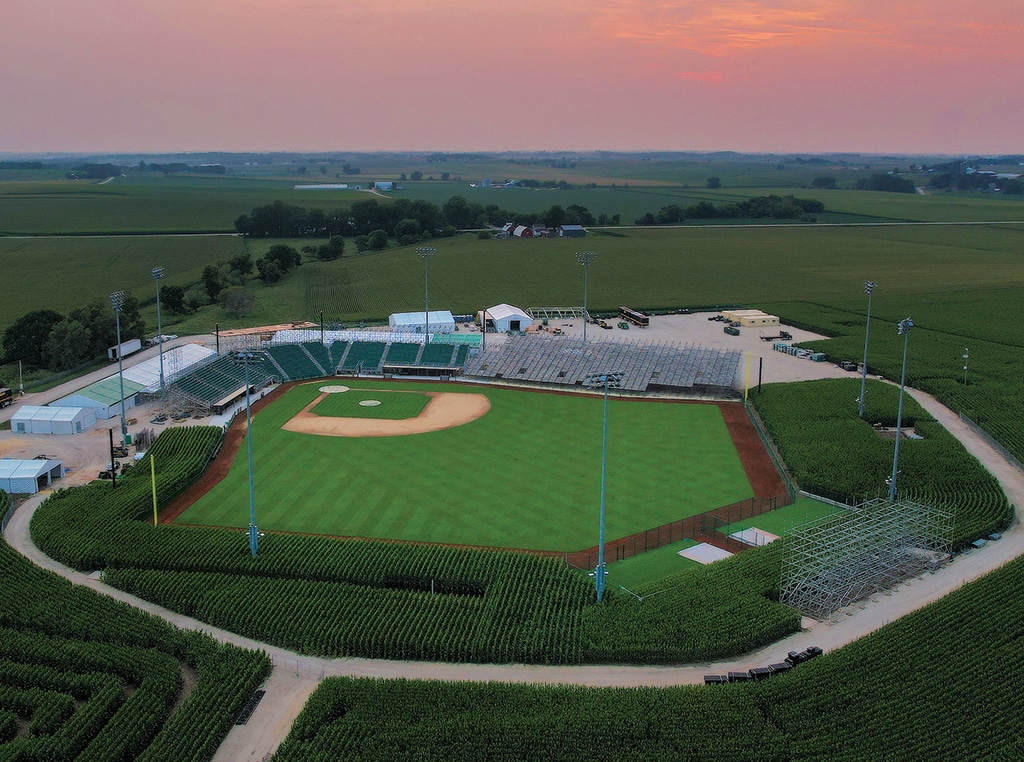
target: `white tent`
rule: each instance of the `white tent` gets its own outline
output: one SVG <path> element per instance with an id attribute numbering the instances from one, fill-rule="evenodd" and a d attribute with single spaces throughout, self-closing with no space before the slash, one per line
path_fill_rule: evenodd
<path id="1" fill-rule="evenodd" d="M 3 459 L 0 462 L 0 490 L 14 494 L 33 494 L 52 484 L 54 480 L 63 476 L 63 461 L 44 459 L 23 460 Z"/>
<path id="2" fill-rule="evenodd" d="M 189 343 L 174 348 L 166 349 L 163 353 L 163 361 L 165 385 L 169 385 L 188 369 L 206 360 L 216 354 L 214 350 L 197 343 Z M 124 368 L 123 375 L 125 380 L 140 384 L 144 391 L 157 391 L 160 387 L 160 359 L 158 355 L 130 368 Z"/>
<path id="3" fill-rule="evenodd" d="M 532 317 L 520 308 L 508 304 L 502 303 L 486 310 L 487 319 L 497 332 L 520 331 L 525 331 L 527 327 L 531 325 L 533 321 Z"/>
<path id="4" fill-rule="evenodd" d="M 453 314 L 447 310 L 441 311 L 432 311 L 428 314 L 423 311 L 403 313 L 396 313 L 389 316 L 389 326 L 393 331 L 419 333 L 428 332 L 427 320 L 429 323 L 429 333 L 439 333 L 446 334 L 455 332 L 455 322 Z"/>
<path id="5" fill-rule="evenodd" d="M 96 423 L 96 412 L 94 408 L 37 406 L 24 405 L 11 417 L 11 428 L 14 433 L 35 434 L 75 434 L 83 431 Z"/>

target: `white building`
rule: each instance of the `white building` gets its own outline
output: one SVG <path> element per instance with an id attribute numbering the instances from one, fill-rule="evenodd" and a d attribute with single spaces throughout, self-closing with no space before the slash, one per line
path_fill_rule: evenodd
<path id="1" fill-rule="evenodd" d="M 11 430 L 17 434 L 59 434 L 63 435 L 80 433 L 96 423 L 96 413 L 94 408 L 76 407 L 32 406 L 24 405 L 11 417 Z"/>
<path id="2" fill-rule="evenodd" d="M 94 409 L 97 420 L 110 418 L 120 415 L 122 384 L 116 374 L 86 387 L 73 394 L 58 400 L 51 405 L 55 407 L 81 407 Z M 124 378 L 123 383 L 125 411 L 137 405 L 138 393 L 145 388 L 143 384 Z"/>
<path id="3" fill-rule="evenodd" d="M 62 477 L 64 472 L 62 460 L 44 460 L 40 459 L 24 460 L 2 459 L 0 463 L 0 490 L 13 494 L 34 494 L 51 485 L 53 481 Z"/>
<path id="4" fill-rule="evenodd" d="M 429 324 L 429 333 L 436 333 L 449 334 L 455 332 L 455 322 L 453 314 L 447 310 L 425 313 L 424 311 L 403 313 L 396 313 L 389 316 L 389 327 L 395 332 L 427 333 Z"/>
<path id="5" fill-rule="evenodd" d="M 489 327 L 493 327 L 496 332 L 523 331 L 532 324 L 533 320 L 530 315 L 521 309 L 512 305 L 502 303 L 490 308 L 485 311 Z"/>

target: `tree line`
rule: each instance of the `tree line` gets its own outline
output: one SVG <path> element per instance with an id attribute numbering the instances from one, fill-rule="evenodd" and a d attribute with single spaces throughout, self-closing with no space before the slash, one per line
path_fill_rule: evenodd
<path id="1" fill-rule="evenodd" d="M 773 194 L 769 196 L 756 197 L 735 203 L 722 206 L 717 206 L 708 201 L 701 201 L 696 204 L 685 207 L 675 204 L 662 207 L 657 214 L 647 213 L 636 221 L 636 225 L 661 225 L 680 224 L 688 220 L 731 219 L 794 219 L 808 221 L 814 221 L 813 215 L 823 212 L 825 208 L 821 201 L 797 198 L 791 195 L 779 196 Z"/>
<path id="2" fill-rule="evenodd" d="M 403 199 L 382 203 L 375 199 L 357 201 L 348 208 L 335 210 L 309 209 L 276 201 L 267 205 L 254 208 L 249 214 L 238 217 L 234 224 L 236 231 L 252 238 L 290 238 L 342 236 L 355 238 L 357 249 L 374 248 L 381 238 L 397 240 L 400 245 L 410 245 L 429 238 L 451 236 L 460 230 L 477 229 L 503 225 L 508 222 L 529 226 L 541 223 L 553 228 L 563 224 L 608 225 L 619 224 L 619 215 L 600 215 L 596 218 L 586 207 L 574 204 L 566 207 L 555 205 L 541 212 L 531 213 L 516 212 L 494 205 L 484 205 L 470 201 L 457 194 L 440 206 L 427 201 Z"/>
<path id="3" fill-rule="evenodd" d="M 21 361 L 30 368 L 46 369 L 58 372 L 75 368 L 89 361 L 105 357 L 108 349 L 117 343 L 115 314 L 110 304 L 100 299 L 72 310 L 66 315 L 50 309 L 32 311 L 17 319 L 3 334 L 3 356 L 6 363 Z M 130 294 L 126 294 L 120 317 L 121 341 L 144 338 L 146 327 L 139 311 L 139 300 Z"/>

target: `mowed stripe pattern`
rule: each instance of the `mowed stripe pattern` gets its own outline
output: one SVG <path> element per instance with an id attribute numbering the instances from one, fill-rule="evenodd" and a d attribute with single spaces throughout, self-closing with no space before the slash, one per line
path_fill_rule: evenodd
<path id="1" fill-rule="evenodd" d="M 319 437 L 280 430 L 280 426 L 319 395 L 318 385 L 295 386 L 253 419 L 257 523 L 260 529 L 538 550 L 572 551 L 596 545 L 598 537 L 602 420 L 602 398 L 500 389 L 465 388 L 466 393 L 486 393 L 492 409 L 480 419 L 452 429 L 400 437 L 372 438 Z M 606 538 L 621 537 L 749 497 L 754 494 L 717 406 L 613 399 L 609 403 Z M 237 453 L 229 475 L 178 519 L 182 523 L 243 527 L 248 523 L 247 465 L 244 445 Z M 459 392 L 458 385 L 373 382 L 353 382 L 353 388 Z"/>

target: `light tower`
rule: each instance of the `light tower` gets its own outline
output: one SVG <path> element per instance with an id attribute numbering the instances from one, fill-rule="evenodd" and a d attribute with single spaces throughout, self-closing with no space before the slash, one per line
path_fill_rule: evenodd
<path id="1" fill-rule="evenodd" d="M 898 465 L 902 423 L 902 412 L 907 355 L 907 350 L 910 328 L 914 326 L 912 320 L 908 317 L 898 323 L 898 335 L 904 335 L 904 346 L 899 399 L 896 437 L 892 475 L 889 481 L 889 492 L 888 496 L 890 501 L 895 501 L 897 483 Z"/>
<path id="2" fill-rule="evenodd" d="M 416 247 L 416 253 L 423 258 L 425 267 L 425 331 L 427 344 L 430 339 L 429 324 L 429 259 L 437 253 L 437 249 L 433 247 Z"/>
<path id="3" fill-rule="evenodd" d="M 160 280 L 163 276 L 164 272 L 164 267 L 156 267 L 152 269 L 152 275 L 156 284 L 156 296 L 158 331 L 158 336 L 157 338 L 159 350 L 160 374 L 160 387 L 161 395 L 165 394 L 165 381 L 163 351 L 163 340 L 161 316 L 160 287 Z"/>
<path id="4" fill-rule="evenodd" d="M 868 296 L 867 320 L 866 324 L 864 354 L 862 369 L 862 385 L 860 397 L 858 401 L 859 405 L 859 417 L 864 418 L 866 386 L 867 361 L 868 355 L 868 344 L 870 324 L 872 293 L 876 285 L 873 281 L 865 281 L 865 291 Z"/>
<path id="5" fill-rule="evenodd" d="M 605 496 L 607 452 L 608 394 L 609 388 L 619 388 L 621 384 L 621 373 L 615 372 L 589 374 L 584 380 L 584 385 L 591 389 L 604 387 L 601 479 L 599 533 L 598 562 L 595 571 L 595 584 L 598 602 L 602 601 L 605 584 Z"/>
<path id="6" fill-rule="evenodd" d="M 964 375 L 964 386 L 968 385 L 967 384 L 967 378 L 969 355 L 969 351 L 967 347 L 965 347 L 964 352 L 962 356 L 964 363 L 963 367 Z"/>
<path id="7" fill-rule="evenodd" d="M 244 365 L 245 370 L 247 426 L 246 426 L 248 457 L 250 521 L 248 530 L 250 547 L 253 558 L 257 555 L 258 541 L 258 531 L 255 518 L 254 488 L 253 462 L 251 428 L 250 382 L 249 369 L 249 363 L 256 359 L 255 355 L 248 351 L 241 351 L 236 356 L 236 362 Z"/>
<path id="8" fill-rule="evenodd" d="M 120 391 L 120 421 L 122 441 L 122 445 L 126 447 L 129 442 L 125 412 L 122 353 L 120 325 L 120 313 L 125 302 L 126 294 L 122 289 L 110 294 L 110 301 L 115 312 L 118 371 Z"/>
<path id="9" fill-rule="evenodd" d="M 583 310 L 584 328 L 583 339 L 586 343 L 588 317 L 587 304 L 588 277 L 590 264 L 596 259 L 596 252 L 582 251 L 584 252 L 576 252 L 576 257 L 580 264 L 584 265 L 584 297 Z"/>

